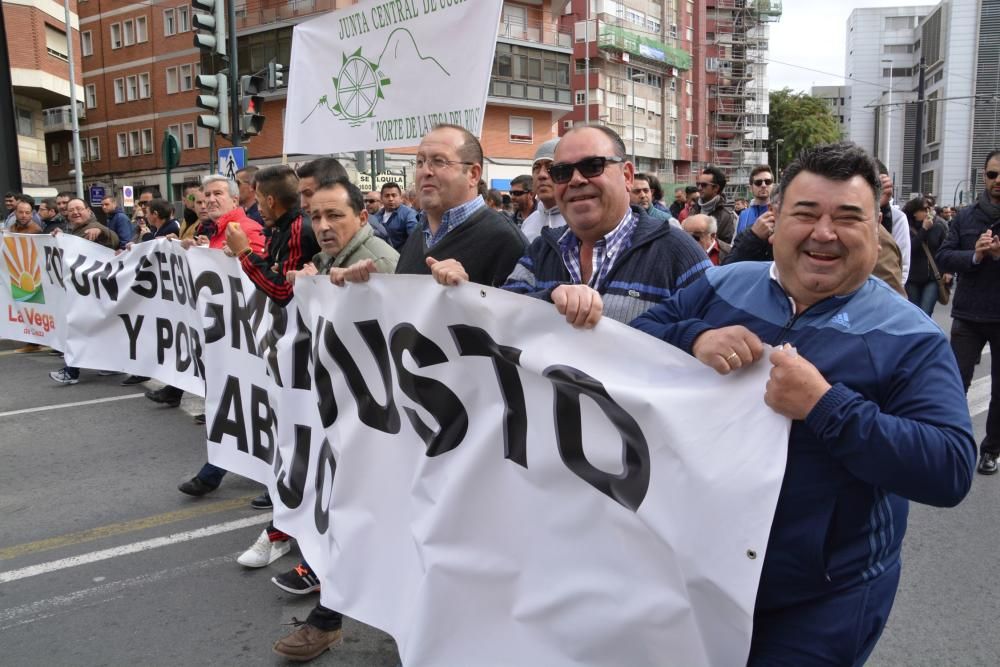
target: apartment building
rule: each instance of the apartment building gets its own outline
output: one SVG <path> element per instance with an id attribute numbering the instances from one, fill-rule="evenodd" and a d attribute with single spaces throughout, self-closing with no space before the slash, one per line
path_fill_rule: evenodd
<path id="1" fill-rule="evenodd" d="M 197 127 L 196 74 L 220 71 L 222 64 L 203 58 L 193 45 L 191 5 L 182 0 L 152 3 L 123 0 L 82 0 L 80 10 L 84 95 L 87 117 L 81 128 L 86 185 L 99 183 L 118 193 L 123 185 L 156 186 L 167 196 L 162 145 L 165 133 L 173 134 L 181 146 L 180 166 L 171 175 L 176 199 L 184 184 L 208 172 L 212 133 Z M 485 176 L 489 184 L 503 188 L 515 175 L 528 172 L 537 145 L 554 136 L 559 119 L 572 109 L 570 72 L 573 41 L 552 10 L 552 0 L 525 0 L 504 2 L 482 135 L 487 161 Z M 272 58 L 289 64 L 293 26 L 319 14 L 352 6 L 354 0 L 236 0 L 239 74 L 260 73 Z M 286 88 L 265 95 L 263 131 L 246 144 L 251 165 L 281 162 Z M 65 131 L 51 131 L 46 137 L 52 181 L 69 181 L 67 161 L 51 159 L 55 155 L 64 155 L 72 138 Z M 387 153 L 387 167 L 398 181 L 413 182 L 412 150 Z M 337 155 L 352 169 L 354 154 Z M 315 156 L 289 156 L 292 165 Z M 216 148 L 230 145 L 219 137 Z"/>
<path id="2" fill-rule="evenodd" d="M 70 28 L 67 32 L 64 3 L 51 0 L 3 0 L 2 5 L 10 61 L 16 130 L 23 188 L 26 192 L 39 196 L 55 195 L 55 190 L 49 187 L 49 165 L 52 156 L 46 150 L 46 133 L 55 128 L 71 128 L 70 112 L 69 40 L 72 40 L 76 73 L 75 87 L 77 99 L 82 101 L 84 92 L 80 70 L 80 39 L 76 0 L 70 1 Z M 54 157 L 62 164 L 73 162 L 65 146 Z"/>
<path id="3" fill-rule="evenodd" d="M 849 138 L 870 149 L 884 161 L 897 182 L 897 189 L 904 197 L 917 192 L 936 195 L 941 203 L 969 203 L 982 186 L 982 164 L 989 151 L 997 148 L 1000 131 L 1000 0 L 947 0 L 932 6 L 855 10 L 849 19 L 846 62 L 849 84 Z M 922 142 L 916 146 L 918 84 L 922 65 L 925 81 Z M 920 166 L 914 179 L 914 161 Z"/>
<path id="4" fill-rule="evenodd" d="M 810 95 L 824 101 L 832 114 L 837 120 L 839 124 L 842 138 L 847 136 L 847 97 L 850 89 L 846 86 L 812 86 Z"/>

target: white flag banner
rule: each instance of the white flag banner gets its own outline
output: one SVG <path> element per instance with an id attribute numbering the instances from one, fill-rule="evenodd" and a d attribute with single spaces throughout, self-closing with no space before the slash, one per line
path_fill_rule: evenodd
<path id="1" fill-rule="evenodd" d="M 317 154 L 413 146 L 437 123 L 457 124 L 480 136 L 503 0 L 405 0 L 392 2 L 368 0 L 299 24 L 293 30 L 284 138 L 286 154 Z"/>
<path id="2" fill-rule="evenodd" d="M 68 234 L 60 234 L 57 240 L 62 256 L 66 317 L 71 333 L 67 338 L 64 351 L 67 364 L 78 367 L 125 372 L 153 378 L 198 395 L 204 395 L 204 370 L 202 364 L 202 324 L 197 305 L 198 284 L 188 262 L 189 254 L 177 242 L 164 239 L 134 245 L 132 249 L 118 255 L 111 249 Z"/>
<path id="3" fill-rule="evenodd" d="M 3 314 L 0 324 L 0 338 L 50 346 L 59 350 L 64 349 L 66 332 L 62 263 L 56 239 L 48 235 L 27 235 L 3 233 L 1 250 L 3 258 L 0 264 L 0 304 Z"/>
<path id="4" fill-rule="evenodd" d="M 784 468 L 789 422 L 763 405 L 766 363 L 723 378 L 682 352 L 607 318 L 592 331 L 573 330 L 549 304 L 470 284 L 445 290 L 427 277 L 377 276 L 368 284 L 337 288 L 321 278 L 296 283 L 296 298 L 304 324 L 312 331 L 312 388 L 327 437 L 298 463 L 316 467 L 300 476 L 317 494 L 297 511 L 314 522 L 308 533 L 299 526 L 300 543 L 323 538 L 325 546 L 307 549 L 329 557 L 311 562 L 322 578 L 322 604 L 392 633 L 405 665 L 736 665 L 747 661 L 757 586 Z"/>

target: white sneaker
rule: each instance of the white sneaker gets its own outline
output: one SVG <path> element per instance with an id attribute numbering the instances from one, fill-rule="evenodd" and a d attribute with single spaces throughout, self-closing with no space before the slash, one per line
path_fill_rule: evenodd
<path id="1" fill-rule="evenodd" d="M 265 567 L 290 551 L 291 547 L 290 540 L 270 542 L 266 528 L 250 548 L 237 558 L 237 562 L 245 567 L 256 568 Z"/>

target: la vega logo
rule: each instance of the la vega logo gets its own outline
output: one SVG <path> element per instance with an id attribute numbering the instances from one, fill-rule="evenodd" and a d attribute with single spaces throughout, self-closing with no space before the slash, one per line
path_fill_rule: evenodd
<path id="1" fill-rule="evenodd" d="M 28 303 L 45 303 L 41 274 L 41 266 L 37 248 L 30 238 L 18 237 L 6 237 L 4 241 L 3 253 L 10 279 L 10 286 L 12 297 L 15 302 Z"/>

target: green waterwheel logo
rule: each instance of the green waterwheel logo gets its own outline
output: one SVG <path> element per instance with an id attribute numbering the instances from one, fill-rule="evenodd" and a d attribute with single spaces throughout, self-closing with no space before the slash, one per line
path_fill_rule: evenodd
<path id="1" fill-rule="evenodd" d="M 378 69 L 378 64 L 370 61 L 363 56 L 360 48 L 350 55 L 344 54 L 341 70 L 337 76 L 333 77 L 333 83 L 336 90 L 336 103 L 330 108 L 333 113 L 348 121 L 352 127 L 357 126 L 373 116 L 376 105 L 380 99 L 384 99 L 383 87 L 390 84 L 390 79 L 385 77 Z"/>

